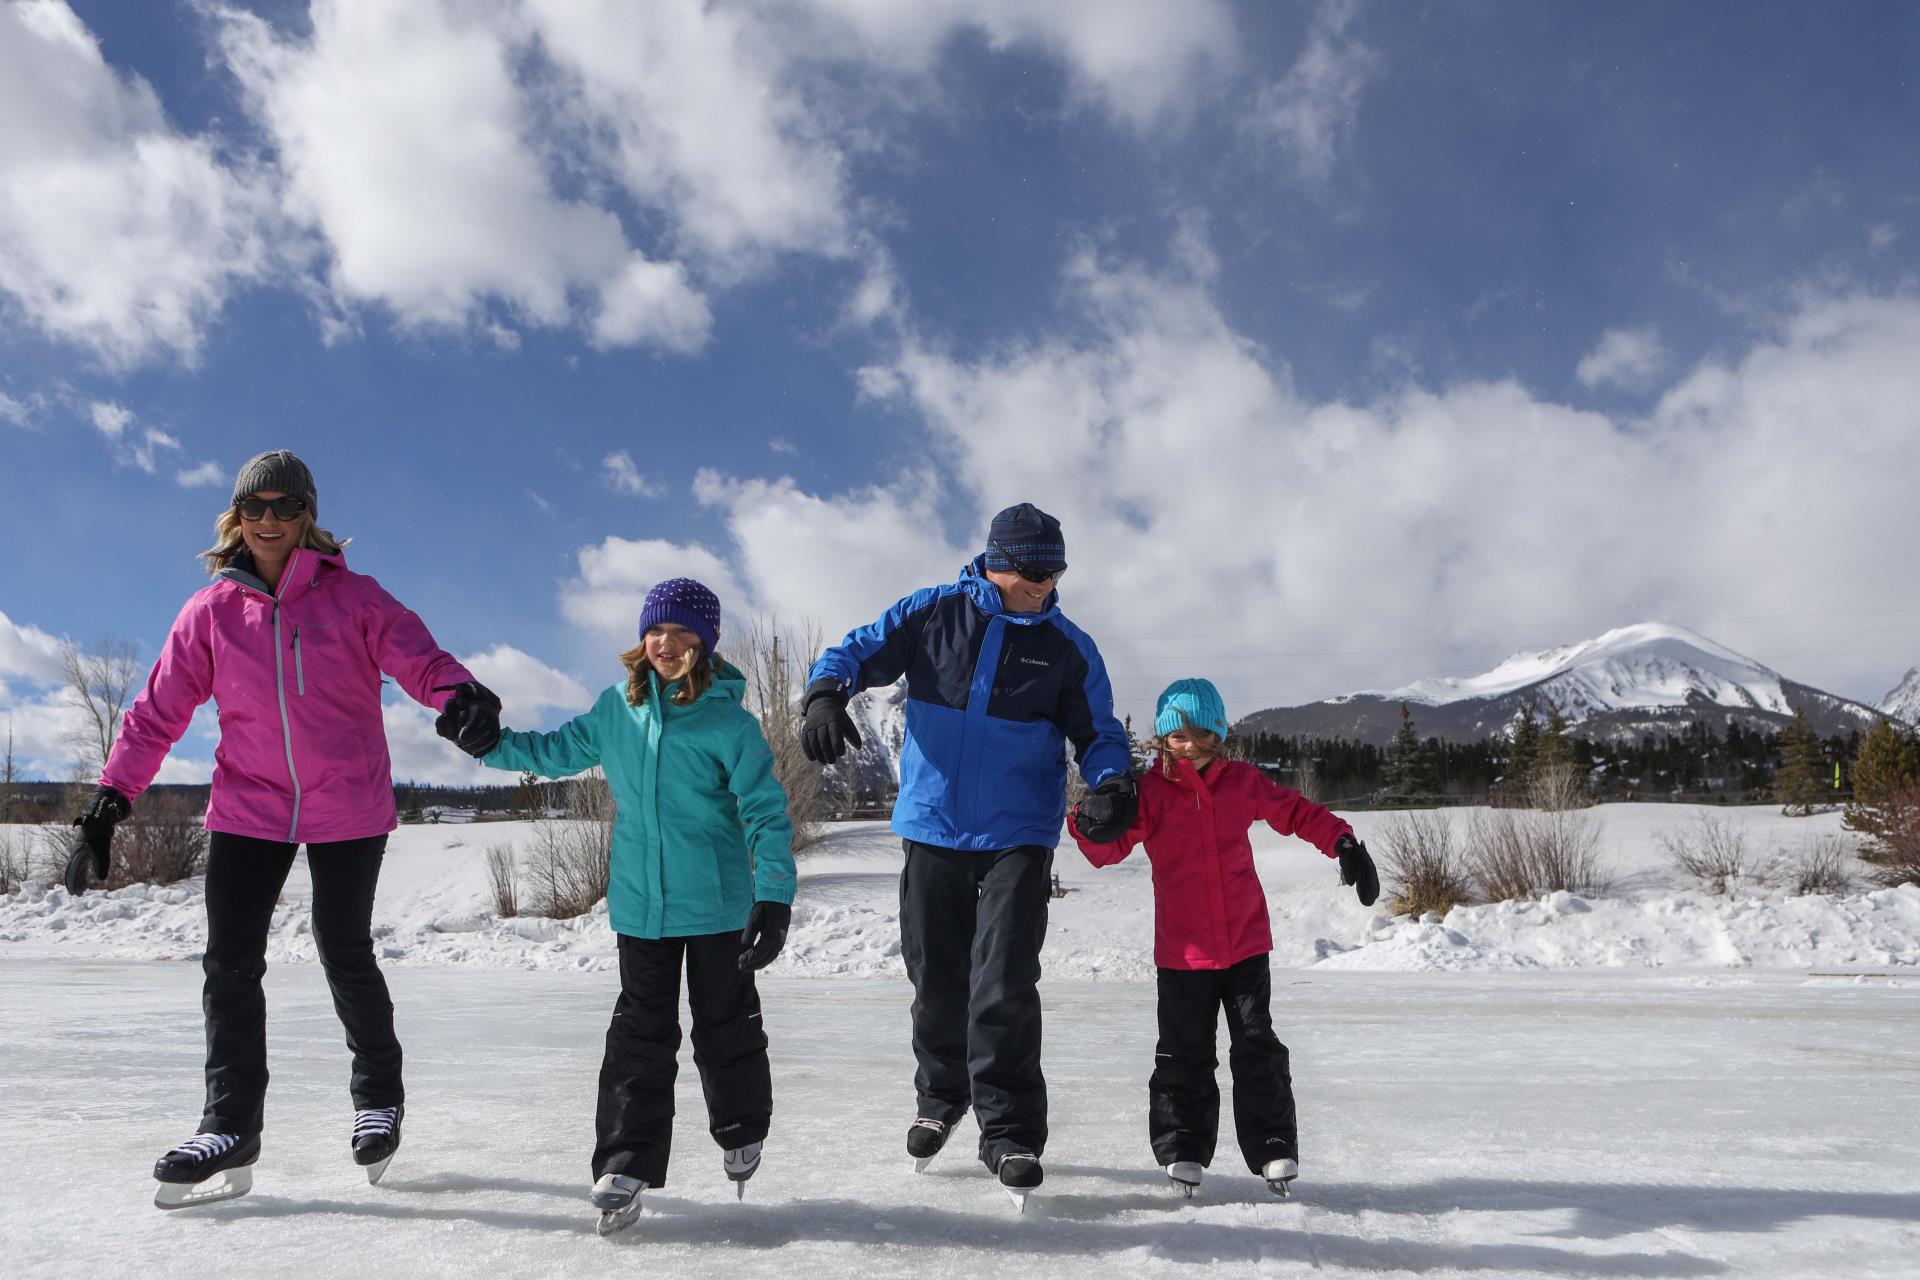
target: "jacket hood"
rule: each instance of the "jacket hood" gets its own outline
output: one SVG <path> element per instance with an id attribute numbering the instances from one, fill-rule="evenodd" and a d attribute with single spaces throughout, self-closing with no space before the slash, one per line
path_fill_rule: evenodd
<path id="1" fill-rule="evenodd" d="M 1007 610 L 998 587 L 986 577 L 985 554 L 981 553 L 963 567 L 956 579 L 967 587 L 977 605 L 987 614 L 1004 614 L 1010 622 L 1029 625 L 1050 619 L 1057 615 L 1059 607 L 1058 589 L 1049 592 L 1040 611 L 1033 613 L 1017 613 Z"/>

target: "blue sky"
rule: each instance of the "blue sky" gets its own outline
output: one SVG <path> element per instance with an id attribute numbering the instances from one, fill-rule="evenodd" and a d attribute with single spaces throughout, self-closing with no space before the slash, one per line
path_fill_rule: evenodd
<path id="1" fill-rule="evenodd" d="M 1213 675 L 1234 711 L 1486 669 L 1503 657 L 1650 618 L 1691 626 L 1796 678 L 1871 701 L 1920 660 L 1920 609 L 1889 546 L 1914 545 L 1920 218 L 1920 12 L 1904 5 L 979 3 L 619 4 L 610 3 L 0 3 L 0 530 L 0 705 L 43 770 L 61 758 L 50 656 L 60 637 L 128 636 L 151 656 L 185 595 L 236 466 L 259 449 L 291 447 L 314 467 L 325 523 L 458 654 L 482 656 L 516 723 L 553 723 L 606 682 L 647 583 L 678 571 L 712 579 L 732 618 L 766 613 L 837 636 L 918 584 L 951 577 L 999 506 L 1030 499 L 1064 518 L 1073 568 L 1062 601 L 1108 653 L 1123 709 L 1139 712 L 1175 676 Z M 403 708 L 389 715 L 402 774 L 471 777 Z M 211 742 L 196 733 L 171 777 L 203 771 Z"/>

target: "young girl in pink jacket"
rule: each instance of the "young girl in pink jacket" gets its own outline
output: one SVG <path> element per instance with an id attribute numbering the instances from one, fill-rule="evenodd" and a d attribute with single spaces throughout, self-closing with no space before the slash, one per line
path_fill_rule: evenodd
<path id="1" fill-rule="evenodd" d="M 1117 864 L 1142 842 L 1153 864 L 1159 1035 L 1149 1089 L 1149 1134 L 1154 1155 L 1180 1193 L 1191 1197 L 1214 1154 L 1221 1096 L 1215 1079 L 1217 1010 L 1225 1009 L 1229 1030 L 1235 1130 L 1247 1166 L 1284 1197 L 1298 1172 L 1297 1124 L 1287 1051 L 1271 1027 L 1269 958 L 1272 942 L 1265 895 L 1255 870 L 1248 830 L 1258 820 L 1284 835 L 1298 835 L 1340 862 L 1342 883 L 1356 886 L 1361 903 L 1372 905 L 1379 887 L 1372 861 L 1348 824 L 1331 811 L 1266 778 L 1253 765 L 1220 757 L 1228 729 L 1223 701 L 1212 682 L 1189 678 L 1170 685 L 1158 698 L 1155 723 L 1157 759 L 1139 781 L 1139 816 L 1118 842 L 1098 845 L 1080 834 L 1077 811 L 1068 826 L 1082 852 L 1095 867 Z"/>

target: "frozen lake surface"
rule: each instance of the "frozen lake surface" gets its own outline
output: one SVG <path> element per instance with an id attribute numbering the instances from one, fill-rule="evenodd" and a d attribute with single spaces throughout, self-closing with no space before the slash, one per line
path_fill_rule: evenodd
<path id="1" fill-rule="evenodd" d="M 913 1109 L 905 982 L 884 978 L 769 977 L 764 984 L 777 1105 L 765 1165 L 738 1204 L 705 1131 L 696 1078 L 683 1048 L 676 1151 L 669 1181 L 629 1233 L 600 1240 L 586 1201 L 595 1072 L 616 982 L 609 972 L 397 965 L 388 968 L 408 1057 L 407 1142 L 381 1187 L 370 1188 L 348 1158 L 347 1056 L 317 966 L 279 963 L 268 974 L 273 1085 L 254 1194 L 227 1204 L 167 1215 L 151 1207 L 151 1160 L 194 1128 L 199 1102 L 198 964 L 0 954 L 0 1075 L 14 1175 L 0 1184 L 0 1235 L 9 1276 L 513 1276 L 578 1276 L 634 1267 L 656 1276 L 1188 1276 L 1321 1275 L 1688 1277 L 1915 1276 L 1920 1256 L 1920 985 L 1910 977 L 1824 978 L 1805 973 L 1595 969 L 1486 973 L 1275 971 L 1275 1020 L 1294 1053 L 1304 1168 L 1294 1202 L 1273 1199 L 1226 1142 L 1195 1201 L 1171 1195 L 1146 1148 L 1144 1086 L 1155 1032 L 1150 984 L 1046 981 L 1046 1061 L 1054 1106 L 1046 1185 L 1020 1219 L 973 1157 L 970 1120 L 926 1175 L 914 1176 L 901 1144 Z"/>

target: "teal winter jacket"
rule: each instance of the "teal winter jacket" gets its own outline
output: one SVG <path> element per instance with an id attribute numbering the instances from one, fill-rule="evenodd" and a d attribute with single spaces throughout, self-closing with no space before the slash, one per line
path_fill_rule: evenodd
<path id="1" fill-rule="evenodd" d="M 627 703 L 625 680 L 605 690 L 590 710 L 549 733 L 505 731 L 498 746 L 481 761 L 491 767 L 562 778 L 601 765 L 616 802 L 608 902 L 611 926 L 617 933 L 644 938 L 699 935 L 742 929 L 755 899 L 791 903 L 796 881 L 785 793 L 774 777 L 772 756 L 755 718 L 742 706 L 745 678 L 731 664 L 715 659 L 716 677 L 708 691 L 686 707 L 672 702 L 651 670 L 649 696 L 639 707 Z"/>

